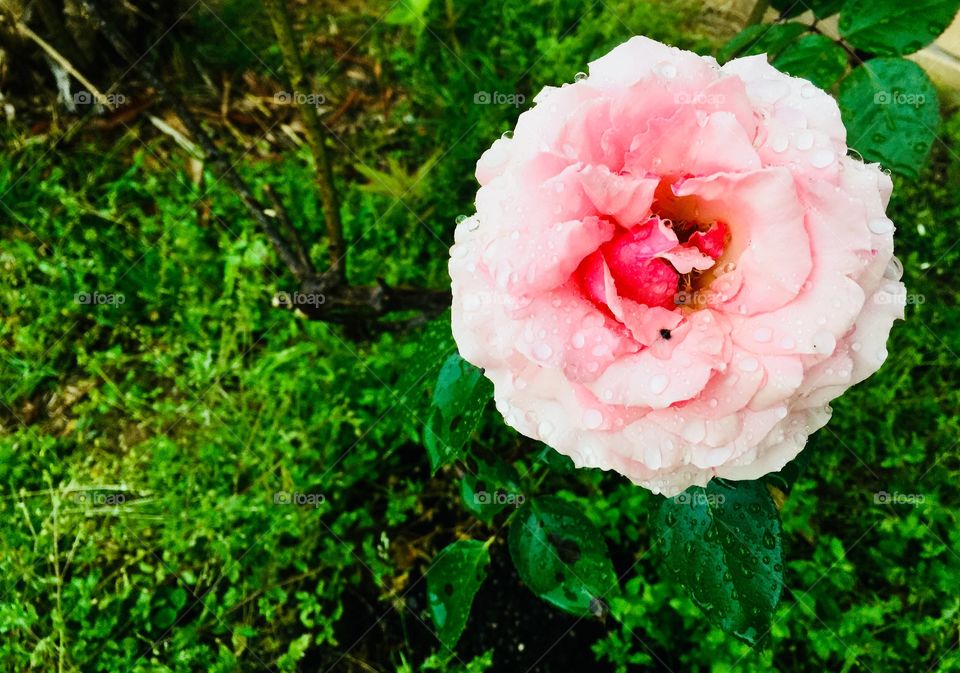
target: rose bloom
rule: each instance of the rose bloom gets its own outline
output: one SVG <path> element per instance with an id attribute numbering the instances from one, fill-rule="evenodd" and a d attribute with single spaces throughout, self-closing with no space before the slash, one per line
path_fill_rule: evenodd
<path id="1" fill-rule="evenodd" d="M 887 357 L 886 342 L 894 319 L 903 317 L 902 267 L 893 255 L 893 223 L 884 215 L 893 184 L 880 167 L 847 156 L 846 133 L 835 100 L 809 82 L 779 72 L 761 55 L 733 60 L 720 68 L 715 60 L 636 36 L 591 64 L 589 74 L 559 88 L 546 87 L 519 119 L 514 133 L 497 140 L 477 163 L 477 213 L 458 224 L 449 267 L 453 290 L 452 329 L 461 354 L 494 383 L 496 406 L 511 427 L 571 457 L 577 466 L 612 469 L 656 493 L 672 495 L 713 478 L 754 479 L 783 467 L 830 418 L 830 401 L 877 370 Z"/>

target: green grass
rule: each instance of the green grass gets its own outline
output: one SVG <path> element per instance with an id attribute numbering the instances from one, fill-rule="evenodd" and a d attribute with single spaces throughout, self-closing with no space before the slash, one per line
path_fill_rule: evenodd
<path id="1" fill-rule="evenodd" d="M 54 152 L 19 127 L 9 126 L 0 164 L 0 270 L 0 634 L 0 663 L 9 671 L 315 671 L 524 670 L 573 625 L 537 669 L 736 671 L 960 671 L 960 529 L 958 525 L 960 311 L 957 307 L 960 117 L 943 127 L 930 167 L 914 182 L 897 180 L 892 212 L 908 291 L 923 297 L 894 328 L 888 362 L 876 376 L 836 401 L 833 421 L 810 443 L 811 464 L 782 511 L 788 547 L 787 586 L 767 651 L 754 652 L 710 626 L 679 588 L 665 581 L 647 526 L 658 499 L 610 474 L 547 468 L 534 446 L 506 429 L 491 407 L 477 437 L 478 450 L 517 461 L 527 494 L 560 492 L 583 507 L 602 530 L 624 580 L 623 621 L 582 623 L 557 614 L 517 583 L 502 538 L 493 546 L 492 582 L 479 599 L 455 658 L 431 636 L 421 575 L 437 551 L 466 531 L 474 537 L 497 533 L 461 507 L 457 466 L 430 476 L 420 430 L 425 413 L 400 384 L 416 333 L 352 343 L 335 327 L 303 321 L 270 307 L 272 295 L 295 285 L 231 191 L 209 174 L 195 186 L 184 153 L 143 119 L 109 133 L 88 133 Z M 686 2 L 431 3 L 423 25 L 374 23 L 386 7 L 343 11 L 335 39 L 325 14 L 306 11 L 299 28 L 353 50 L 360 63 L 335 65 L 327 45 L 309 50 L 308 65 L 331 100 L 340 102 L 356 88 L 362 101 L 335 124 L 334 156 L 350 250 L 351 280 L 446 286 L 446 254 L 457 214 L 471 211 L 475 159 L 519 114 L 512 106 L 474 105 L 476 91 L 532 96 L 544 84 L 570 81 L 587 62 L 636 32 L 705 52 L 716 47 L 694 29 L 697 6 Z M 323 225 L 308 158 L 275 133 L 255 144 L 240 168 L 256 189 L 273 184 L 301 225 L 316 260 L 324 260 Z M 194 56 L 236 78 L 247 68 L 267 78 L 280 61 L 245 2 L 212 5 L 262 59 L 252 57 L 206 12 L 187 21 L 203 38 Z M 876 491 L 923 495 L 921 505 L 875 505 Z M 120 305 L 77 304 L 83 292 L 124 295 Z M 280 492 L 324 497 L 318 506 L 283 504 Z M 399 204 L 383 183 L 408 191 Z"/>

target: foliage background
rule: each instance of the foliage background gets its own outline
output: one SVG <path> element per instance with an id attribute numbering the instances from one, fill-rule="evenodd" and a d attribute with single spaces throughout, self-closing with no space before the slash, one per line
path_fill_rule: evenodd
<path id="1" fill-rule="evenodd" d="M 417 332 L 355 343 L 327 324 L 305 322 L 270 306 L 272 296 L 294 284 L 236 198 L 142 115 L 51 144 L 75 120 L 60 116 L 45 130 L 12 120 L 4 126 L 0 171 L 0 422 L 0 663 L 10 671 L 563 671 L 582 666 L 590 670 L 757 671 L 960 671 L 958 373 L 960 311 L 957 307 L 960 119 L 948 111 L 929 164 L 914 181 L 897 177 L 892 210 L 908 290 L 921 297 L 892 334 L 889 360 L 877 375 L 836 402 L 833 421 L 809 443 L 810 465 L 781 512 L 786 533 L 787 587 L 767 649 L 751 649 L 712 627 L 659 565 L 648 528 L 658 500 L 614 475 L 567 469 L 506 428 L 491 407 L 475 438 L 475 444 L 516 464 L 524 493 L 555 492 L 580 507 L 602 531 L 624 588 L 617 620 L 577 620 L 546 606 L 520 583 L 507 556 L 505 534 L 463 509 L 457 465 L 431 475 L 423 445 L 424 403 L 402 376 L 416 347 Z M 569 81 L 591 60 L 637 32 L 706 54 L 720 46 L 698 28 L 698 3 L 687 0 L 517 3 L 458 0 L 396 4 L 353 1 L 297 5 L 298 29 L 315 83 L 335 109 L 354 99 L 331 123 L 352 280 L 443 286 L 455 217 L 472 208 L 474 161 L 495 137 L 508 130 L 523 106 L 474 104 L 479 90 L 532 97 L 543 85 Z M 281 59 L 258 3 L 247 0 L 202 1 L 186 16 L 165 55 L 224 142 L 234 145 L 241 172 L 255 186 L 275 185 L 321 259 L 324 241 L 309 154 L 294 143 L 296 121 L 256 101 L 282 87 Z M 491 570 L 455 655 L 439 645 L 431 632 L 422 575 L 439 549 L 464 535 L 494 536 Z M 217 118 L 225 82 L 259 114 L 251 124 Z M 80 292 L 123 293 L 121 306 L 77 304 Z M 878 491 L 923 496 L 920 505 L 877 504 Z M 320 506 L 278 503 L 278 492 L 323 495 Z"/>

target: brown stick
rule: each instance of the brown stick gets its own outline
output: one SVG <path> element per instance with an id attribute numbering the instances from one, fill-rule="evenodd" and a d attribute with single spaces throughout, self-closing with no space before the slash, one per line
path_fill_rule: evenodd
<path id="1" fill-rule="evenodd" d="M 332 171 L 321 131 L 314 97 L 301 90 L 305 79 L 300 55 L 284 0 L 264 0 L 264 6 L 273 26 L 287 71 L 292 94 L 299 108 L 310 149 L 316 164 L 317 178 L 325 219 L 329 245 L 330 263 L 330 273 L 345 280 L 346 272 L 342 222 L 340 218 L 338 197 L 333 184 Z"/>

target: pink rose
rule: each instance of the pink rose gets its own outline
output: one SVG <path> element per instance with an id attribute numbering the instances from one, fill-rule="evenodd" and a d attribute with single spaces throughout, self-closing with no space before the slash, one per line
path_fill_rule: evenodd
<path id="1" fill-rule="evenodd" d="M 636 36 L 591 64 L 589 77 L 538 94 L 535 107 L 520 116 L 513 136 L 498 139 L 477 163 L 477 213 L 459 224 L 449 266 L 453 292 L 453 332 L 463 358 L 483 369 L 494 385 L 497 407 L 509 425 L 571 457 L 578 466 L 613 469 L 655 492 L 672 495 L 713 478 L 752 479 L 783 467 L 830 418 L 830 401 L 877 370 L 887 356 L 885 345 L 894 318 L 902 318 L 905 299 L 901 265 L 893 255 L 893 223 L 884 215 L 893 184 L 879 167 L 847 156 L 846 135 L 835 100 L 809 82 L 780 73 L 762 55 L 734 60 L 721 67 L 714 60 Z"/>

